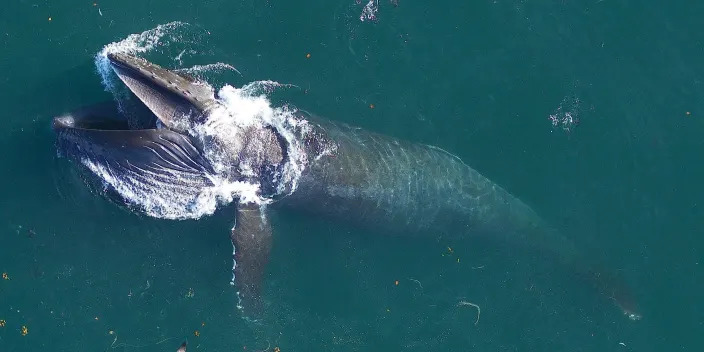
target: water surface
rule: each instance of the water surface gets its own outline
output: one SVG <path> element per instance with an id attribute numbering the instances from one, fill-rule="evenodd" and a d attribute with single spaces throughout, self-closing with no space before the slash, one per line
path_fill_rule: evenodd
<path id="1" fill-rule="evenodd" d="M 10 278 L 0 282 L 0 351 L 174 351 L 185 338 L 193 350 L 234 351 L 280 347 L 281 351 L 457 350 L 480 351 L 626 351 L 699 350 L 703 347 L 702 268 L 702 133 L 704 129 L 704 38 L 699 29 L 704 5 L 689 2 L 623 1 L 558 2 L 500 1 L 445 3 L 403 1 L 362 3 L 348 0 L 276 3 L 269 1 L 125 1 L 100 3 L 12 1 L 0 13 L 0 99 L 3 121 L 1 136 L 0 270 Z M 173 68 L 218 62 L 230 64 L 240 72 L 226 77 L 233 86 L 266 79 L 295 86 L 278 98 L 333 120 L 448 150 L 526 202 L 583 248 L 623 273 L 636 292 L 644 318 L 634 323 L 569 274 L 548 268 L 530 252 L 434 238 L 411 240 L 388 237 L 313 218 L 281 213 L 272 214 L 275 241 L 265 295 L 272 313 L 269 325 L 252 325 L 239 318 L 230 284 L 232 206 L 199 220 L 171 221 L 128 213 L 88 190 L 65 160 L 56 157 L 50 118 L 84 105 L 111 99 L 94 65 L 94 57 L 105 45 L 174 21 L 197 27 L 187 44 L 198 54 L 163 51 L 160 63 Z M 475 308 L 456 305 L 464 299 L 482 307 L 478 324 Z"/>

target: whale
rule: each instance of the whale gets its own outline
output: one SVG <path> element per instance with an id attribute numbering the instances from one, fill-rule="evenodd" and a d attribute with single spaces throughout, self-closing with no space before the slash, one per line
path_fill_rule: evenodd
<path id="1" fill-rule="evenodd" d="M 232 285 L 236 286 L 239 307 L 246 316 L 258 317 L 262 310 L 262 284 L 272 246 L 273 231 L 268 214 L 273 211 L 290 211 L 346 223 L 380 233 L 405 237 L 442 235 L 460 238 L 483 237 L 530 247 L 589 280 L 597 292 L 616 304 L 629 319 L 637 320 L 641 317 L 631 291 L 621 276 L 600 266 L 580 252 L 573 242 L 552 227 L 528 205 L 466 164 L 458 157 L 438 147 L 395 138 L 318 116 L 302 109 L 290 108 L 286 111 L 290 119 L 283 121 L 264 116 L 256 121 L 239 121 L 236 105 L 233 111 L 206 81 L 161 66 L 133 54 L 116 52 L 107 54 L 111 69 L 128 90 L 143 104 L 155 123 L 148 128 L 132 128 L 118 119 L 107 117 L 121 114 L 118 110 L 88 109 L 53 117 L 58 153 L 72 160 L 101 184 L 104 192 L 134 211 L 165 218 L 200 217 L 198 210 L 215 190 L 230 189 L 231 203 L 236 205 L 234 225 L 230 232 L 233 249 Z"/>

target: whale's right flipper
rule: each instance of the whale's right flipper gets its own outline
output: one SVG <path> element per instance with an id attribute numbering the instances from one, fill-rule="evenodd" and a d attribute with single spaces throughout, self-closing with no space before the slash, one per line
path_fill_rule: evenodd
<path id="1" fill-rule="evenodd" d="M 262 279 L 267 264 L 272 243 L 272 229 L 266 218 L 262 208 L 257 205 L 238 205 L 235 227 L 232 229 L 231 238 L 234 247 L 233 258 L 234 262 L 233 271 L 233 283 L 237 287 L 240 300 L 240 307 L 246 316 L 254 318 L 261 314 L 262 304 L 260 295 Z"/>

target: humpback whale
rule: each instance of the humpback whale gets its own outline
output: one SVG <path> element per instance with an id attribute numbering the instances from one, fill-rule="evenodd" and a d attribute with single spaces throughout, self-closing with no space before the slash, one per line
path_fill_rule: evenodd
<path id="1" fill-rule="evenodd" d="M 601 293 L 615 302 L 630 319 L 640 318 L 629 290 L 618 276 L 590 264 L 573 244 L 545 222 L 526 204 L 455 156 L 439 148 L 398 139 L 322 118 L 298 109 L 290 110 L 291 120 L 283 122 L 264 116 L 254 122 L 238 119 L 237 112 L 225 108 L 223 100 L 208 83 L 160 66 L 144 59 L 127 53 L 108 53 L 107 57 L 113 70 L 126 87 L 147 107 L 156 122 L 153 128 L 131 129 L 124 124 L 103 122 L 100 112 L 87 111 L 55 117 L 53 121 L 59 151 L 98 178 L 107 192 L 124 200 L 132 209 L 167 218 L 200 217 L 198 210 L 218 190 L 227 189 L 232 191 L 219 197 L 237 204 L 235 224 L 230 233 L 233 246 L 233 285 L 237 286 L 240 308 L 247 314 L 256 315 L 261 309 L 261 283 L 272 244 L 272 228 L 266 214 L 273 209 L 287 209 L 348 222 L 374 230 L 404 235 L 443 234 L 450 236 L 471 236 L 475 234 L 488 234 L 503 241 L 527 244 L 589 279 Z M 213 116 L 230 116 L 226 123 Z M 180 213 L 169 212 L 176 207 Z"/>

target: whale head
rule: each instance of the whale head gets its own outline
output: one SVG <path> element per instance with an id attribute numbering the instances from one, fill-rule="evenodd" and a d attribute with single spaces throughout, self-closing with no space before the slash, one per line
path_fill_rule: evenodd
<path id="1" fill-rule="evenodd" d="M 212 212 L 219 201 L 212 202 L 225 183 L 230 186 L 229 197 L 241 190 L 232 191 L 232 184 L 257 188 L 255 192 L 262 192 L 263 179 L 272 180 L 260 170 L 275 170 L 283 161 L 283 147 L 275 132 L 268 128 L 232 129 L 233 133 L 219 133 L 222 129 L 200 134 L 214 110 L 222 111 L 222 105 L 217 99 L 211 86 L 187 76 L 161 67 L 141 58 L 126 54 L 107 54 L 111 67 L 120 79 L 147 109 L 143 109 L 147 119 L 153 119 L 153 128 L 131 129 L 119 110 L 105 104 L 76 111 L 53 118 L 53 128 L 57 137 L 58 154 L 80 164 L 92 185 L 96 179 L 109 198 L 156 217 L 169 218 L 196 218 Z M 242 173 L 244 163 L 249 173 Z"/>

